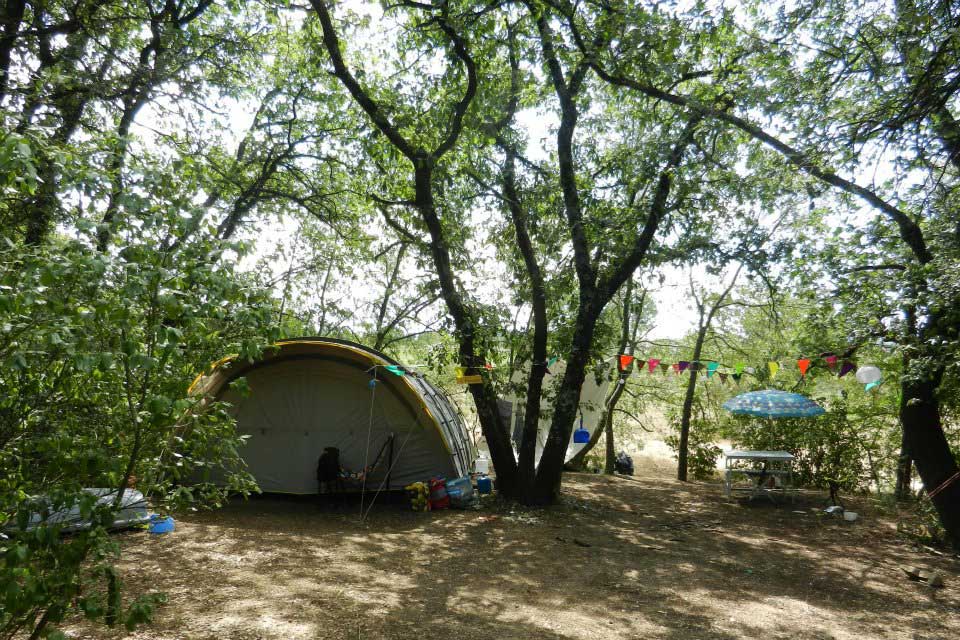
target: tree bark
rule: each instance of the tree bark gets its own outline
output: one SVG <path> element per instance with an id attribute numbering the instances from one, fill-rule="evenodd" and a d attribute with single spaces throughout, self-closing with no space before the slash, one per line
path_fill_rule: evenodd
<path id="1" fill-rule="evenodd" d="M 25 11 L 26 4 L 25 0 L 6 0 L 0 10 L 0 103 L 1 105 L 6 95 L 9 82 L 9 70 L 12 51 L 16 42 Z"/>
<path id="2" fill-rule="evenodd" d="M 901 449 L 898 460 L 896 476 L 895 497 L 899 500 L 910 500 L 913 496 L 911 487 L 912 479 L 912 461 L 905 448 L 906 444 L 903 432 L 901 434 Z"/>
<path id="3" fill-rule="evenodd" d="M 507 147 L 503 178 L 504 191 L 520 250 L 529 279 L 534 330 L 531 357 L 531 369 L 527 379 L 524 420 L 518 458 L 518 481 L 524 486 L 533 485 L 536 475 L 536 462 L 535 457 L 544 377 L 546 373 L 548 326 L 546 306 L 546 292 L 542 272 L 536 257 L 532 241 L 529 235 L 527 216 L 520 203 L 515 180 L 515 150 Z"/>
<path id="4" fill-rule="evenodd" d="M 677 478 L 681 481 L 688 481 L 688 454 L 689 436 L 692 410 L 698 375 L 698 367 L 703 345 L 709 325 L 703 322 L 699 328 L 692 356 L 690 372 L 685 393 L 681 416 L 681 425 L 679 438 Z"/>
<path id="5" fill-rule="evenodd" d="M 620 372 L 615 388 L 609 396 L 604 408 L 602 416 L 606 440 L 605 463 L 604 473 L 611 476 L 615 471 L 616 456 L 613 427 L 613 417 L 616 405 L 622 395 L 627 379 L 626 372 Z M 624 295 L 624 305 L 621 323 L 621 338 L 619 348 L 619 353 L 633 355 L 630 320 L 634 283 L 632 278 L 627 281 L 627 288 Z M 642 311 L 643 298 L 641 298 L 640 306 Z"/>
<path id="6" fill-rule="evenodd" d="M 960 479 L 953 479 L 946 487 L 940 488 L 958 473 L 958 465 L 952 454 L 943 429 L 937 391 L 943 375 L 943 369 L 939 369 L 920 379 L 904 376 L 901 386 L 900 419 L 902 426 L 905 451 L 914 461 L 919 475 L 928 494 L 938 491 L 930 498 L 948 539 L 955 549 L 960 550 Z"/>
<path id="7" fill-rule="evenodd" d="M 567 366 L 557 394 L 553 417 L 534 485 L 526 488 L 524 502 L 528 504 L 553 504 L 558 496 L 565 457 L 579 405 L 580 393 L 584 380 L 599 312 L 590 292 L 586 292 L 587 300 L 581 295 L 581 302 L 574 328 Z"/>

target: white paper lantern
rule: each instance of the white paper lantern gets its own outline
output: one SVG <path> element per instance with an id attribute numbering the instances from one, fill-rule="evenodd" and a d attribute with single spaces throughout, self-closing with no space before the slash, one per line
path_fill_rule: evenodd
<path id="1" fill-rule="evenodd" d="M 867 365 L 865 366 L 859 367 L 855 375 L 858 382 L 864 384 L 868 384 L 879 381 L 882 377 L 882 373 L 880 369 L 874 366 Z"/>

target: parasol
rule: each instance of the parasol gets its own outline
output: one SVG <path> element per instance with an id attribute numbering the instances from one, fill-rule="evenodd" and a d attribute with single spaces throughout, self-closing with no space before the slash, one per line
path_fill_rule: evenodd
<path id="1" fill-rule="evenodd" d="M 723 408 L 733 413 L 737 414 L 768 418 L 814 417 L 825 413 L 825 409 L 812 400 L 800 394 L 770 389 L 759 391 L 747 392 L 734 397 L 724 403 Z"/>

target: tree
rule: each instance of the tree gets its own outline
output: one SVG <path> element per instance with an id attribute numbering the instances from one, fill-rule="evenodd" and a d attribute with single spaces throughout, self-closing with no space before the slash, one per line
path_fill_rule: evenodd
<path id="1" fill-rule="evenodd" d="M 534 314 L 533 364 L 526 385 L 526 414 L 519 457 L 515 460 L 506 431 L 496 412 L 496 398 L 492 385 L 475 385 L 471 389 L 504 493 L 531 503 L 551 502 L 556 495 L 564 458 L 578 404 L 579 391 L 593 352 L 596 325 L 606 305 L 647 256 L 662 224 L 681 200 L 687 181 L 671 203 L 674 177 L 697 130 L 698 117 L 668 121 L 649 126 L 672 137 L 673 143 L 645 163 L 649 171 L 626 186 L 634 194 L 623 203 L 592 202 L 599 192 L 591 194 L 586 206 L 578 182 L 574 138 L 580 116 L 580 102 L 587 100 L 589 64 L 568 47 L 560 47 L 553 30 L 548 8 L 527 4 L 528 16 L 510 27 L 526 34 L 535 46 L 528 51 L 545 65 L 550 89 L 560 106 L 560 126 L 557 132 L 557 179 L 562 191 L 564 216 L 559 220 L 573 251 L 573 270 L 576 275 L 576 308 L 568 328 L 567 367 L 556 398 L 550 432 L 539 466 L 534 467 L 534 447 L 546 353 L 545 319 L 540 311 Z M 495 49 L 480 59 L 471 53 L 471 47 L 500 47 L 497 34 L 485 13 L 473 14 L 468 6 L 405 6 L 401 22 L 420 38 L 429 37 L 448 48 L 465 84 L 452 107 L 437 108 L 443 124 L 432 132 L 421 122 L 419 131 L 401 117 L 410 106 L 382 101 L 391 94 L 382 88 L 364 87 L 344 62 L 337 33 L 325 2 L 313 2 L 323 33 L 323 43 L 337 76 L 380 133 L 411 167 L 412 198 L 392 202 L 415 209 L 429 234 L 429 249 L 440 283 L 441 294 L 452 317 L 463 363 L 473 367 L 484 361 L 477 333 L 479 315 L 457 286 L 450 255 L 450 230 L 445 228 L 436 195 L 445 155 L 453 152 L 464 131 L 471 131 L 467 116 L 477 99 L 486 107 L 497 93 L 493 86 L 478 95 L 478 64 L 490 64 L 496 57 Z M 526 215 L 512 213 L 514 232 L 521 246 L 528 282 L 533 283 L 533 300 L 538 300 L 536 276 L 539 267 L 530 247 L 522 249 Z M 603 232 L 615 224 L 610 216 L 621 216 L 630 232 L 623 236 Z M 493 136 L 510 122 L 510 110 L 501 106 Z M 517 154 L 508 153 L 504 174 L 508 177 Z M 498 32 L 503 41 L 512 42 L 509 33 Z M 432 139 L 430 147 L 414 140 Z M 627 167 L 619 163 L 615 169 L 623 174 Z M 484 39 L 484 28 L 495 35 Z"/>
<path id="2" fill-rule="evenodd" d="M 680 431 L 678 445 L 678 467 L 677 474 L 678 480 L 687 481 L 687 458 L 691 416 L 702 353 L 704 342 L 710 329 L 715 315 L 726 306 L 732 303 L 729 297 L 735 285 L 743 267 L 741 262 L 721 293 L 708 302 L 705 294 L 698 295 L 692 277 L 690 281 L 690 292 L 695 302 L 698 314 L 698 322 L 695 342 L 691 356 L 692 370 L 689 376 L 681 412 Z"/>
<path id="3" fill-rule="evenodd" d="M 637 92 L 738 129 L 781 156 L 783 160 L 814 179 L 871 208 L 881 217 L 867 227 L 892 230 L 899 239 L 895 266 L 869 265 L 875 269 L 903 273 L 897 298 L 915 305 L 924 319 L 912 330 L 902 327 L 898 338 L 910 363 L 901 382 L 903 403 L 900 409 L 905 444 L 927 489 L 937 492 L 934 503 L 950 539 L 960 547 L 960 483 L 955 482 L 958 467 L 943 430 L 937 394 L 954 351 L 956 318 L 951 310 L 958 307 L 950 291 L 957 257 L 957 236 L 950 221 L 957 218 L 951 197 L 960 160 L 956 120 L 952 111 L 958 43 L 955 9 L 949 2 L 906 2 L 852 9 L 843 0 L 780 11 L 753 4 L 750 24 L 739 24 L 733 11 L 710 18 L 697 7 L 687 13 L 662 14 L 631 3 L 595 7 L 558 4 L 572 36 L 600 78 L 628 92 Z M 854 170 L 885 150 L 892 165 L 924 175 L 911 195 L 895 194 L 896 183 L 869 188 L 840 174 L 839 166 Z M 664 64 L 644 65 L 645 47 L 633 46 L 656 31 L 630 30 L 633 24 L 664 25 L 688 45 L 676 48 L 680 55 Z M 817 43 L 811 60 L 791 55 L 811 40 Z M 616 50 L 594 44 L 597 32 L 606 38 L 615 33 Z M 767 114 L 771 125 L 766 129 L 752 121 L 755 112 Z"/>

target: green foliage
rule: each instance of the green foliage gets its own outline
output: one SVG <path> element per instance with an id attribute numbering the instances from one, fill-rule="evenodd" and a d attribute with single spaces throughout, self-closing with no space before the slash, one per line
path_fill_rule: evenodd
<path id="1" fill-rule="evenodd" d="M 6 391 L 0 399 L 0 524 L 7 532 L 0 575 L 4 604 L 0 613 L 0 631 L 5 638 L 20 628 L 53 625 L 74 608 L 98 619 L 113 609 L 81 585 L 110 577 L 118 551 L 104 530 L 114 521 L 115 505 L 96 505 L 82 487 L 120 488 L 133 481 L 159 509 L 218 504 L 229 490 L 246 492 L 255 488 L 239 456 L 241 441 L 225 408 L 187 395 L 186 382 L 225 350 L 234 350 L 244 358 L 254 357 L 271 335 L 272 307 L 264 294 L 245 285 L 229 263 L 215 258 L 225 251 L 240 249 L 195 236 L 172 251 L 157 240 L 184 222 L 179 215 L 143 217 L 144 223 L 124 233 L 125 247 L 118 257 L 94 252 L 82 241 L 64 239 L 42 249 L 21 248 L 7 240 L 0 249 L 0 384 Z M 30 514 L 53 514 L 75 505 L 95 524 L 90 530 L 62 538 L 59 525 L 42 523 L 27 531 Z M 150 600 L 137 600 L 122 614 L 125 625 L 147 619 L 152 606 Z"/>

